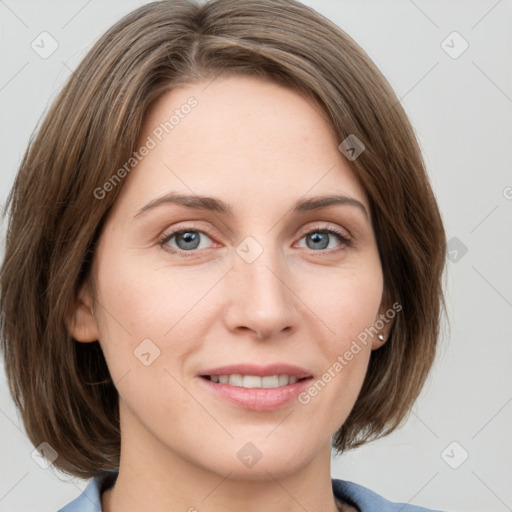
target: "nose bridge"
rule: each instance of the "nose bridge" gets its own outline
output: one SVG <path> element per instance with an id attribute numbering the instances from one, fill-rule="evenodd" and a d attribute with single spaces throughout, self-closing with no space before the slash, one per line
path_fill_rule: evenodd
<path id="1" fill-rule="evenodd" d="M 289 294 L 284 283 L 286 269 L 276 245 L 270 242 L 270 236 L 262 244 L 253 237 L 247 237 L 237 248 L 238 260 L 235 264 L 235 272 L 241 280 L 245 283 L 248 296 L 254 304 L 263 309 L 269 309 L 272 304 L 281 307 L 289 302 Z"/>
<path id="2" fill-rule="evenodd" d="M 231 281 L 228 292 L 231 296 L 229 318 L 231 327 L 245 327 L 254 331 L 261 337 L 267 337 L 277 334 L 282 330 L 293 326 L 297 320 L 292 283 L 290 283 L 290 275 L 282 256 L 276 244 L 270 242 L 270 236 L 264 240 L 261 236 L 262 244 L 252 236 L 246 238 L 237 246 L 231 274 Z"/>

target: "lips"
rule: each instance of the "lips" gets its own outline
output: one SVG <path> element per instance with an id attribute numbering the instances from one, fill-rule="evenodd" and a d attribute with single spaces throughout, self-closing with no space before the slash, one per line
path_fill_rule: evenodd
<path id="1" fill-rule="evenodd" d="M 263 366 L 251 364 L 240 364 L 219 367 L 203 370 L 197 376 L 202 387 L 221 399 L 243 408 L 261 412 L 275 410 L 292 403 L 299 393 L 303 391 L 310 384 L 313 375 L 304 368 L 287 364 L 274 364 Z"/>

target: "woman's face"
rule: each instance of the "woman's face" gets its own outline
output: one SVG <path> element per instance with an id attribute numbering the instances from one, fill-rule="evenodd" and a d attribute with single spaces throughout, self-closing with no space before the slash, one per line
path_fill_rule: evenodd
<path id="1" fill-rule="evenodd" d="M 337 147 L 339 143 L 319 108 L 294 91 L 252 77 L 219 77 L 211 83 L 198 83 L 168 92 L 147 113 L 139 141 L 139 163 L 131 171 L 106 224 L 96 253 L 94 271 L 97 293 L 93 303 L 99 339 L 119 395 L 123 445 L 136 452 L 173 460 L 177 457 L 203 469 L 242 478 L 255 478 L 268 472 L 277 477 L 296 471 L 316 457 L 330 455 L 330 438 L 345 421 L 361 389 L 371 350 L 382 344 L 376 336 L 361 344 L 361 333 L 374 325 L 386 308 L 382 307 L 383 277 L 366 193 Z M 329 196 L 341 196 L 340 201 L 317 205 L 310 201 Z"/>

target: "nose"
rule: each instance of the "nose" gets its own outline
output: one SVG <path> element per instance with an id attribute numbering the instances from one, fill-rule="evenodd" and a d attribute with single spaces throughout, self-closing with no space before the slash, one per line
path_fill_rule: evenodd
<path id="1" fill-rule="evenodd" d="M 227 277 L 226 288 L 227 298 L 224 318 L 227 328 L 232 332 L 250 332 L 252 336 L 260 340 L 278 339 L 289 335 L 297 329 L 300 313 L 297 308 L 300 299 L 294 294 L 295 283 L 287 265 L 267 247 L 253 262 L 248 262 L 236 254 L 234 256 L 233 268 Z"/>

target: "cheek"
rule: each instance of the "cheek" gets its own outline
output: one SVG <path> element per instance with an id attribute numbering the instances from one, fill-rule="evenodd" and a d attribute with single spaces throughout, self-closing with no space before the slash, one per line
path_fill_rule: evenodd
<path id="1" fill-rule="evenodd" d="M 105 256 L 98 267 L 97 280 L 101 283 L 99 301 L 104 304 L 107 315 L 105 328 L 111 325 L 116 331 L 121 328 L 135 338 L 147 336 L 163 337 L 178 324 L 201 299 L 218 279 L 217 275 L 209 271 L 191 271 L 175 265 L 162 266 L 162 260 L 154 264 L 143 257 L 131 256 L 124 258 L 110 258 L 105 250 Z"/>
<path id="2" fill-rule="evenodd" d="M 100 312 L 100 342 L 114 382 L 128 374 L 142 378 L 141 382 L 170 378 L 164 369 L 171 371 L 178 379 L 189 355 L 200 348 L 204 334 L 204 327 L 213 313 L 208 294 L 226 271 L 222 268 L 210 266 L 193 268 L 167 264 L 160 259 L 156 262 L 135 253 L 124 255 L 114 252 L 115 244 L 111 244 L 98 253 L 97 280 L 99 284 L 98 300 Z M 146 363 L 150 363 L 151 372 L 147 372 Z"/>
<path id="3" fill-rule="evenodd" d="M 332 336 L 328 337 L 333 348 L 342 349 L 346 344 L 375 323 L 382 298 L 383 286 L 383 279 L 380 262 L 377 258 L 372 258 L 365 264 L 344 268 L 335 269 L 331 268 L 326 272 L 311 274 L 303 273 L 301 289 L 301 296 L 306 297 L 307 303 L 314 315 L 321 319 Z"/>
<path id="4" fill-rule="evenodd" d="M 364 268 L 340 269 L 336 273 L 331 270 L 330 278 L 306 275 L 303 280 L 301 293 L 308 298 L 308 305 L 311 310 L 311 323 L 316 315 L 326 328 L 329 335 L 321 338 L 321 348 L 325 355 L 325 365 L 321 374 L 299 401 L 312 410 L 328 424 L 333 432 L 343 423 L 355 403 L 365 377 L 372 348 L 372 330 L 378 317 L 378 313 L 382 297 L 383 283 L 380 261 L 373 259 L 374 264 L 365 266 Z"/>
<path id="5" fill-rule="evenodd" d="M 142 259 L 112 257 L 105 251 L 97 269 L 97 279 L 99 284 L 98 299 L 101 311 L 100 326 L 100 341 L 111 376 L 122 400 L 129 410 L 134 411 L 139 418 L 153 418 L 157 424 L 178 413 L 186 417 L 192 406 L 189 396 L 177 384 L 183 380 L 180 370 L 190 351 L 196 350 L 201 342 L 186 314 L 205 292 L 206 283 L 193 283 L 186 287 L 178 278 L 177 272 L 141 265 Z"/>

